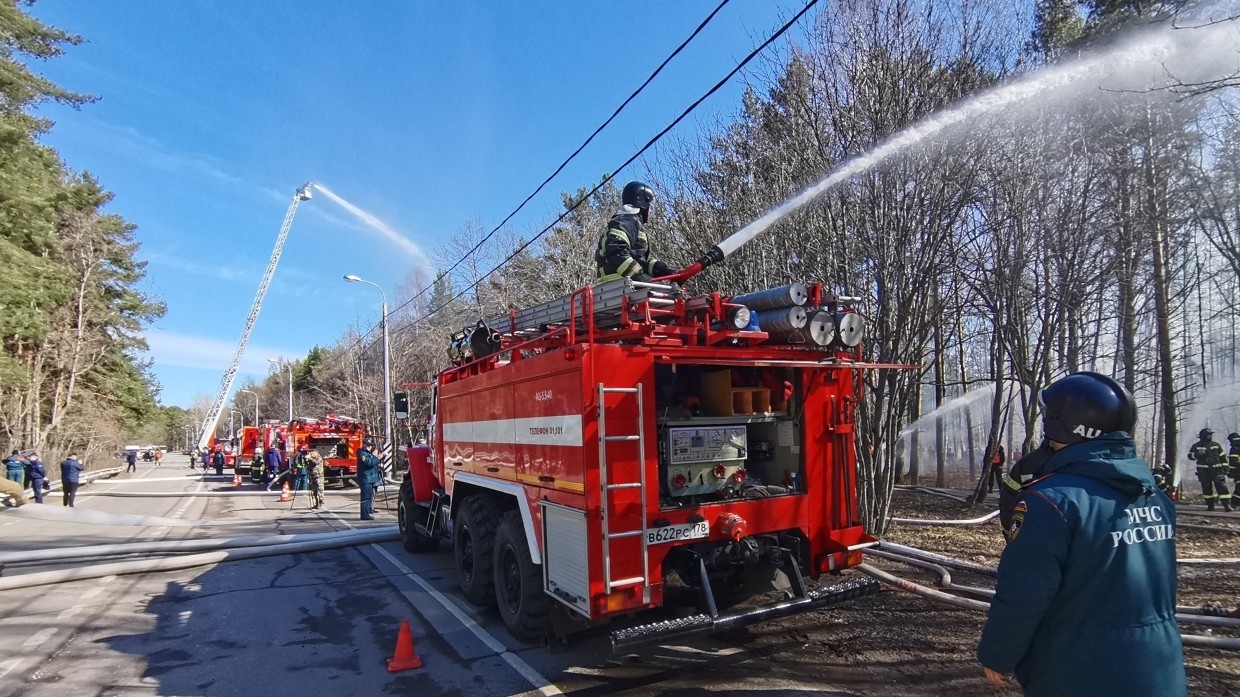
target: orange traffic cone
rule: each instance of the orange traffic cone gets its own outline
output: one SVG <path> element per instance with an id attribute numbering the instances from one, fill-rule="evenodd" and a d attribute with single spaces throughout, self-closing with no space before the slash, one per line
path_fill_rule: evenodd
<path id="1" fill-rule="evenodd" d="M 290 490 L 287 482 L 285 482 L 282 487 L 281 494 L 279 500 L 281 502 L 287 502 L 291 500 Z"/>
<path id="2" fill-rule="evenodd" d="M 414 647 L 409 621 L 402 621 L 393 657 L 387 660 L 387 671 L 395 672 L 422 667 L 422 662 Z"/>
<path id="3" fill-rule="evenodd" d="M 241 478 L 239 472 L 234 474 L 233 487 L 239 487 L 242 483 Z"/>

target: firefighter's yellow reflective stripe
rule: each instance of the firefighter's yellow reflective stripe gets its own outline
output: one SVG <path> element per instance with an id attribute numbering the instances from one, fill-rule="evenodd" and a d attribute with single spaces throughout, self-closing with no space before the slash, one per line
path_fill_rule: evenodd
<path id="1" fill-rule="evenodd" d="M 629 257 L 620 263 L 616 271 L 620 276 L 633 276 L 641 270 L 637 262 L 633 258 Z"/>
<path id="2" fill-rule="evenodd" d="M 1020 491 L 1022 485 L 1008 474 L 1004 474 L 1002 481 L 1005 486 L 1013 491 Z"/>

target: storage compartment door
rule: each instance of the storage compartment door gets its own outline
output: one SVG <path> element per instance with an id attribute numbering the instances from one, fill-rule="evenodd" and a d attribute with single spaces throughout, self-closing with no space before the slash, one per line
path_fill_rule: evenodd
<path id="1" fill-rule="evenodd" d="M 584 511 L 561 506 L 545 500 L 541 502 L 543 527 L 543 560 L 545 588 L 550 595 L 588 618 L 590 614 L 589 601 L 588 550 L 587 543 L 586 516 Z"/>

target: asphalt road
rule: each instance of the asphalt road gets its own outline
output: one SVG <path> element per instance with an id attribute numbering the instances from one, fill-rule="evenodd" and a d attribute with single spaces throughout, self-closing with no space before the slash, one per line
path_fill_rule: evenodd
<path id="1" fill-rule="evenodd" d="M 479 611 L 458 595 L 449 552 L 410 555 L 393 542 L 222 563 L 176 571 L 115 576 L 0 591 L 0 696 L 89 695 L 474 695 L 743 695 L 845 694 L 826 685 L 790 678 L 756 677 L 753 665 L 733 671 L 750 659 L 744 649 L 713 638 L 612 657 L 603 636 L 586 636 L 557 651 L 513 641 L 492 611 Z M 42 505 L 0 511 L 0 553 L 122 542 L 198 539 L 327 531 L 395 525 L 394 512 L 379 502 L 376 522 L 359 521 L 356 490 L 328 489 L 327 511 L 310 511 L 304 492 L 288 503 L 250 483 L 235 488 L 230 477 L 206 477 L 186 467 L 187 458 L 171 455 L 159 467 L 139 462 L 138 472 L 83 486 L 74 509 L 64 509 L 56 492 Z M 409 621 L 422 668 L 396 673 L 385 671 L 402 621 Z M 0 566 L 0 578 L 115 561 L 110 558 L 49 562 L 11 562 Z"/>

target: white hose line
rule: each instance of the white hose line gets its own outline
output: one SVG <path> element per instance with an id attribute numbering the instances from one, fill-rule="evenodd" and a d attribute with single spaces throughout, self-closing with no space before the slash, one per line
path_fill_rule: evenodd
<path id="1" fill-rule="evenodd" d="M 863 563 L 854 568 L 890 586 L 925 597 L 947 603 L 958 607 L 988 612 L 990 604 L 945 593 L 895 576 Z M 1240 620 L 1228 618 L 1188 615 L 1182 615 L 1177 613 L 1175 617 L 1178 623 L 1206 625 L 1240 629 Z M 1185 645 L 1207 646 L 1211 648 L 1222 648 L 1240 650 L 1240 639 L 1201 637 L 1211 640 L 1207 643 L 1191 644 L 1185 640 Z M 1186 640 L 1195 635 L 1182 635 Z"/>
<path id="2" fill-rule="evenodd" d="M 997 576 L 997 569 L 974 562 L 958 559 L 920 549 L 899 544 L 884 540 L 878 546 L 887 551 L 891 551 L 902 555 L 926 560 L 956 569 L 975 572 L 990 576 Z"/>
<path id="3" fill-rule="evenodd" d="M 315 551 L 373 543 L 399 540 L 399 532 L 392 527 L 386 526 L 376 530 L 366 530 L 359 534 L 336 539 L 215 551 L 169 558 L 108 563 L 61 570 L 24 574 L 0 578 L 0 591 L 31 587 L 115 575 L 171 571 L 224 562 L 287 554 Z"/>
<path id="4" fill-rule="evenodd" d="M 968 593 L 992 597 L 995 592 L 991 589 L 960 585 L 953 582 L 950 571 L 945 567 L 929 561 L 870 547 L 862 550 L 864 553 L 934 572 L 939 576 L 938 585 L 942 588 L 963 593 Z"/>
<path id="5" fill-rule="evenodd" d="M 155 482 L 177 482 L 194 483 L 207 480 L 224 481 L 230 482 L 234 479 L 230 476 L 226 477 L 210 477 L 206 478 L 195 475 L 186 475 L 181 477 L 127 478 L 114 478 L 106 481 L 98 482 L 99 484 L 114 485 L 141 484 Z M 244 478 L 243 481 L 248 483 L 250 481 Z"/>
<path id="6" fill-rule="evenodd" d="M 0 517 L 5 515 L 36 520 L 43 520 L 67 523 L 145 527 L 179 527 L 177 528 L 259 525 L 282 521 L 311 514 L 312 510 L 308 508 L 299 509 L 290 516 L 286 515 L 271 519 L 214 519 L 192 520 L 107 512 L 81 508 L 69 508 L 56 505 L 28 505 L 18 508 L 0 509 Z"/>
<path id="7" fill-rule="evenodd" d="M 191 495 L 198 497 L 211 497 L 264 496 L 278 498 L 280 494 L 280 490 L 263 490 L 259 491 L 249 490 L 211 490 L 195 492 L 137 491 L 93 490 L 89 491 L 92 496 L 105 497 L 136 498 L 148 497 L 153 498 L 162 498 L 181 497 Z M 329 491 L 324 491 L 324 495 L 340 495 L 346 493 L 345 491 Z M 309 492 L 304 489 L 297 493 L 302 496 L 308 496 Z"/>
<path id="8" fill-rule="evenodd" d="M 914 583 L 887 573 L 867 564 L 863 563 L 853 568 L 887 585 L 918 595 L 950 604 L 961 608 L 987 612 L 989 608 L 988 603 L 953 595 Z"/>
<path id="9" fill-rule="evenodd" d="M 1200 564 L 1204 565 L 1215 564 L 1231 564 L 1240 563 L 1240 558 L 1177 558 L 1177 564 Z"/>
<path id="10" fill-rule="evenodd" d="M 9 552 L 0 552 L 0 564 L 11 563 L 24 563 L 44 561 L 60 561 L 79 558 L 124 555 L 128 554 L 201 551 L 284 544 L 331 539 L 357 534 L 359 531 L 336 531 L 323 533 L 303 533 L 280 535 L 247 536 L 227 538 L 177 540 L 120 543 Z M 375 528 L 366 528 L 362 532 L 372 532 Z"/>
<path id="11" fill-rule="evenodd" d="M 994 519 L 999 515 L 999 511 L 997 510 L 979 518 L 964 520 L 933 520 L 898 518 L 889 518 L 890 522 L 903 524 L 918 525 L 969 525 L 986 523 Z"/>
<path id="12" fill-rule="evenodd" d="M 923 493 L 953 500 L 962 503 L 968 503 L 968 500 L 964 497 L 948 492 L 921 486 L 903 486 L 896 489 L 910 492 Z"/>

